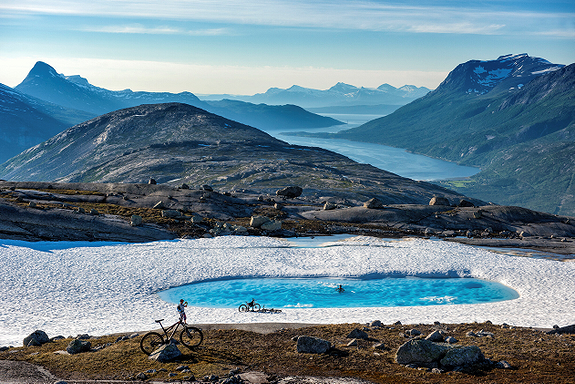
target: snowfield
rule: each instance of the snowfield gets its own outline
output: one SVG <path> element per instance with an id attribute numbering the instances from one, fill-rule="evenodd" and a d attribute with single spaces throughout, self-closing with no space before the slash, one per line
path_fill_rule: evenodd
<path id="1" fill-rule="evenodd" d="M 389 241 L 368 237 L 357 237 L 325 247 L 311 248 L 290 247 L 285 239 L 227 236 L 210 239 L 179 240 L 137 244 L 43 242 L 39 243 L 0 240 L 0 345 L 20 346 L 24 337 L 37 329 L 45 330 L 50 337 L 84 334 L 99 335 L 122 332 L 143 331 L 158 328 L 155 319 L 165 318 L 167 324 L 177 319 L 175 305 L 161 301 L 156 293 L 167 288 L 210 279 L 253 277 L 381 277 L 389 276 L 472 277 L 495 281 L 514 288 L 520 295 L 518 299 L 488 304 L 336 309 L 304 308 L 283 308 L 280 314 L 240 313 L 234 309 L 187 308 L 188 323 L 245 323 L 249 322 L 362 323 L 378 320 L 388 324 L 399 321 L 405 324 L 441 322 L 451 323 L 492 321 L 497 324 L 542 327 L 570 325 L 575 317 L 575 263 L 563 262 L 503 255 L 460 244 L 429 240 Z M 265 304 L 265 298 L 257 298 L 260 303 Z"/>

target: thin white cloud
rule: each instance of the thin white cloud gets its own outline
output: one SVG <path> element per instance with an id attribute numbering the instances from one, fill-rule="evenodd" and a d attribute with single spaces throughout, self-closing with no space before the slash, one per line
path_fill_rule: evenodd
<path id="1" fill-rule="evenodd" d="M 180 35 L 203 36 L 231 35 L 229 29 L 225 28 L 202 29 L 194 30 L 187 30 L 169 27 L 148 27 L 138 24 L 132 24 L 130 25 L 112 25 L 97 27 L 87 27 L 78 29 L 84 32 L 94 32 L 120 34 L 143 34 L 166 35 Z"/>
<path id="2" fill-rule="evenodd" d="M 422 33 L 453 33 L 482 34 L 517 33 L 528 28 L 535 31 L 546 32 L 538 21 L 542 19 L 562 19 L 572 17 L 565 13 L 543 12 L 534 12 L 523 7 L 512 10 L 490 6 L 471 5 L 443 6 L 432 5 L 420 6 L 411 6 L 388 2 L 376 1 L 327 0 L 310 2 L 306 0 L 253 0 L 249 2 L 234 0 L 161 0 L 97 0 L 85 1 L 55 0 L 48 2 L 44 0 L 4 0 L 0 6 L 0 10 L 18 12 L 69 15 L 88 15 L 92 16 L 188 20 L 210 22 L 275 26 L 321 28 Z"/>

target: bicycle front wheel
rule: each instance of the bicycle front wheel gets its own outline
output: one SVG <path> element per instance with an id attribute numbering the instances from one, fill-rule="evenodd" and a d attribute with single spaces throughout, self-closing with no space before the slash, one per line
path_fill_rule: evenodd
<path id="1" fill-rule="evenodd" d="M 160 346 L 164 343 L 163 336 L 158 333 L 154 332 L 150 332 L 145 335 L 140 342 L 140 348 L 145 354 L 149 355 L 155 351 Z"/>
<path id="2" fill-rule="evenodd" d="M 238 309 L 240 313 L 241 312 L 247 312 L 248 310 L 248 306 L 245 304 L 241 304 Z"/>
<path id="3" fill-rule="evenodd" d="M 203 339 L 203 334 L 201 329 L 194 327 L 186 326 L 182 331 L 180 335 L 180 340 L 183 345 L 190 349 L 197 347 L 202 343 Z"/>

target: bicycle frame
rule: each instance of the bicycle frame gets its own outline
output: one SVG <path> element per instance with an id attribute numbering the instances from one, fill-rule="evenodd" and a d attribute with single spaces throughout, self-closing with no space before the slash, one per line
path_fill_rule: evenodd
<path id="1" fill-rule="evenodd" d="M 180 325 L 185 326 L 183 322 L 181 320 L 166 328 L 164 327 L 162 323 L 163 319 L 161 320 L 156 320 L 157 323 L 159 323 L 167 339 L 168 340 L 172 340 L 178 329 L 179 324 Z M 171 335 L 168 334 L 171 332 Z"/>

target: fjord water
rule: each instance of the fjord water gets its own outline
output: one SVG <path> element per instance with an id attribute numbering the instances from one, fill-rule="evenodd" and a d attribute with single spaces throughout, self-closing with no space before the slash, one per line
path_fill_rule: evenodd
<path id="1" fill-rule="evenodd" d="M 266 130 L 270 134 L 279 139 L 295 145 L 312 146 L 319 147 L 339 153 L 357 162 L 370 164 L 376 167 L 411 179 L 427 181 L 462 178 L 469 177 L 479 172 L 479 168 L 461 166 L 454 163 L 431 158 L 426 156 L 410 153 L 403 149 L 378 144 L 352 141 L 341 139 L 332 139 L 297 136 L 292 135 L 295 130 L 290 132 Z M 347 123 L 348 124 L 320 129 L 314 129 L 313 132 L 336 132 L 340 130 L 354 128 L 368 121 L 381 117 L 380 115 L 348 114 L 321 114 Z"/>
<path id="2" fill-rule="evenodd" d="M 175 304 L 182 298 L 192 306 L 218 308 L 234 308 L 247 301 L 254 299 L 263 306 L 276 309 L 287 308 L 341 308 L 419 306 L 458 304 L 476 304 L 511 300 L 519 297 L 516 291 L 499 283 L 477 279 L 465 278 L 423 278 L 408 277 L 404 278 L 360 279 L 338 278 L 257 278 L 209 281 L 177 287 L 158 293 L 161 299 Z M 336 290 L 341 284 L 343 292 Z"/>

